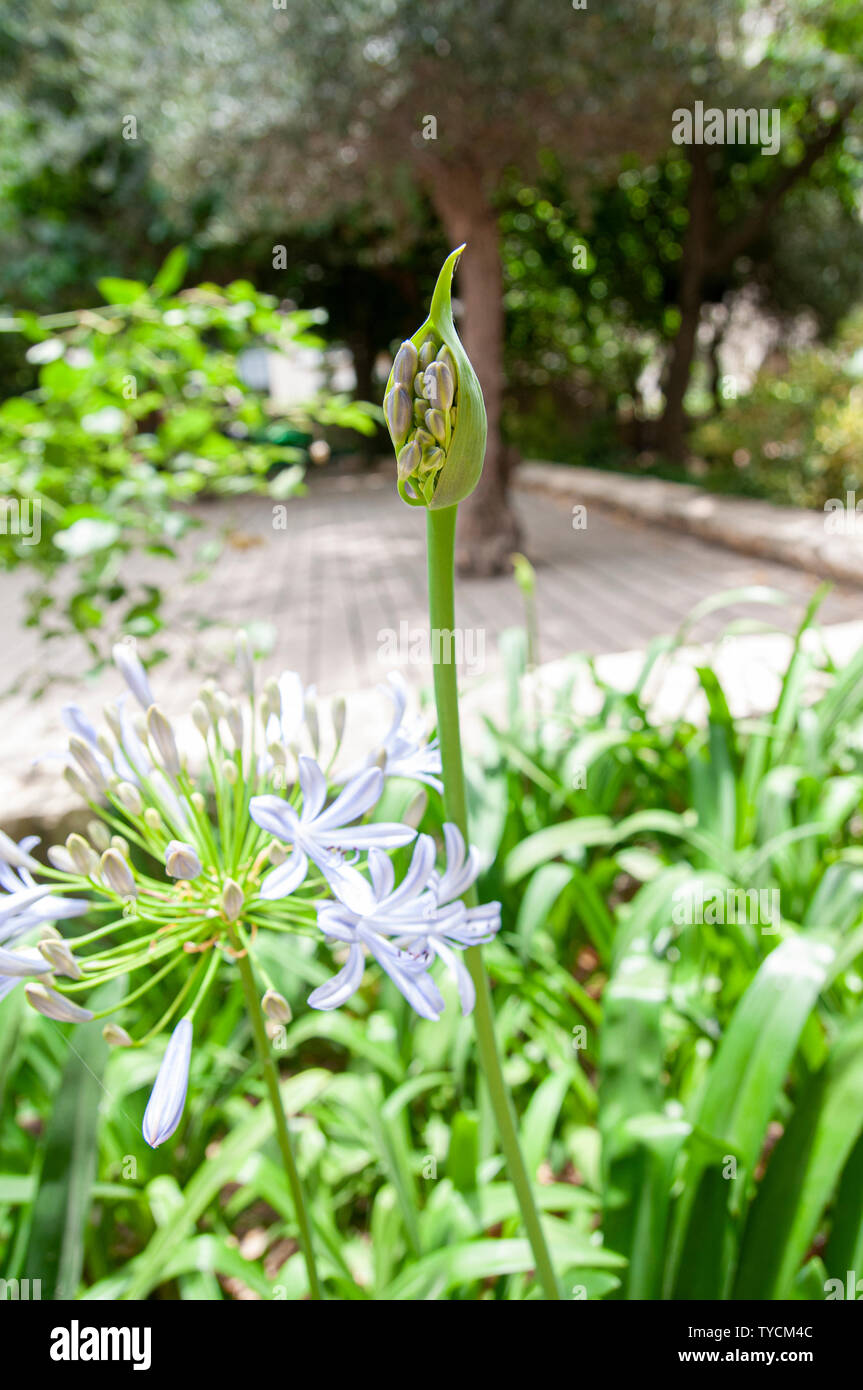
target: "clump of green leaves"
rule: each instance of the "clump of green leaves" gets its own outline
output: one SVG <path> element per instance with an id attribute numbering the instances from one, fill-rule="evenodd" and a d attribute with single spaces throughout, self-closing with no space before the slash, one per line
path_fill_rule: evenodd
<path id="1" fill-rule="evenodd" d="M 96 658 L 118 628 L 144 639 L 160 629 L 161 592 L 155 584 L 130 580 L 126 566 L 131 553 L 173 558 L 176 544 L 198 522 L 186 505 L 199 496 L 257 492 L 283 500 L 301 489 L 306 448 L 316 427 L 336 425 L 371 434 L 373 412 L 342 397 L 324 394 L 275 419 L 264 394 L 249 388 L 240 374 L 240 355 L 252 346 L 273 349 L 325 346 L 314 330 L 323 315 L 315 311 L 281 313 L 276 300 L 242 279 L 223 287 L 207 283 L 181 291 L 187 255 L 180 247 L 169 256 L 152 284 L 106 277 L 97 286 L 106 303 L 100 307 L 41 318 L 25 313 L 5 326 L 30 338 L 29 360 L 39 366 L 37 389 L 0 404 L 0 494 L 11 503 L 38 505 L 40 513 L 38 544 L 8 525 L 0 536 L 0 563 L 7 570 L 25 562 L 39 571 L 40 583 L 30 597 L 30 622 L 48 636 L 82 633 Z M 73 567 L 74 581 L 59 598 L 52 583 L 59 569 Z"/>

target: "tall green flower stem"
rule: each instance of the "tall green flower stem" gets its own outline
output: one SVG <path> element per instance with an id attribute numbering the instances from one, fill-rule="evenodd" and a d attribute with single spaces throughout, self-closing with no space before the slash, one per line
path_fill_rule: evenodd
<path id="1" fill-rule="evenodd" d="M 465 960 L 477 993 L 474 1017 L 479 1055 L 506 1161 L 535 1261 L 537 1274 L 548 1300 L 560 1299 L 557 1282 L 517 1134 L 514 1111 L 505 1082 L 496 1040 L 491 995 L 479 945 L 466 949 Z M 452 660 L 453 642 L 446 644 L 450 661 L 441 661 L 444 643 L 431 641 L 435 697 L 447 820 L 457 825 L 468 842 L 467 806 L 461 746 L 456 666 Z M 454 632 L 454 548 L 457 505 L 427 511 L 429 610 L 431 632 Z M 472 886 L 465 898 L 468 907 L 477 904 L 476 888 Z"/>
<path id="2" fill-rule="evenodd" d="M 299 1230 L 300 1241 L 308 1276 L 310 1296 L 312 1300 L 321 1300 L 323 1296 L 315 1261 L 310 1219 L 302 1186 L 294 1155 L 280 1092 L 278 1072 L 266 1030 L 265 1020 L 248 952 L 244 952 L 236 958 L 257 1053 L 262 1069 L 274 1120 L 277 1140 L 291 1192 Z"/>

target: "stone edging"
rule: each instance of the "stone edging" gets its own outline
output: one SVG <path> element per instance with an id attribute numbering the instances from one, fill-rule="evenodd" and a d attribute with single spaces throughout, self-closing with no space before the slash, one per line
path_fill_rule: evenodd
<path id="1" fill-rule="evenodd" d="M 810 573 L 863 586 L 863 533 L 850 535 L 826 532 L 824 512 L 780 506 L 764 501 L 713 494 L 691 484 L 532 460 L 520 465 L 514 477 L 515 488 L 547 493 L 563 500 L 606 507 L 653 524 L 673 526 L 729 548 L 795 566 Z"/>

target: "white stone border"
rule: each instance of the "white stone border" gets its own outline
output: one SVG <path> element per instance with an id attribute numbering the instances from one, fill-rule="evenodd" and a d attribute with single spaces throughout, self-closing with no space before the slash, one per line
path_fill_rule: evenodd
<path id="1" fill-rule="evenodd" d="M 655 525 L 672 526 L 734 550 L 791 565 L 822 577 L 863 585 L 863 516 L 856 534 L 831 533 L 826 529 L 827 513 L 781 506 L 764 501 L 714 494 L 692 484 L 552 463 L 532 461 L 521 464 L 514 477 L 515 488 L 548 494 L 575 503 L 605 507 Z"/>

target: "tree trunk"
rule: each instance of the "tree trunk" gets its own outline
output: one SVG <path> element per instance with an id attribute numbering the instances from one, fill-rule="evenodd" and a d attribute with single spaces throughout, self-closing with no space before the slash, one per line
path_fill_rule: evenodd
<path id="1" fill-rule="evenodd" d="M 800 160 L 780 173 L 761 202 L 718 245 L 714 245 L 713 193 L 706 147 L 695 145 L 690 148 L 691 178 L 689 204 L 690 218 L 684 243 L 678 304 L 681 315 L 680 328 L 671 350 L 665 385 L 665 410 L 657 424 L 656 439 L 661 452 L 672 461 L 681 462 L 685 455 L 686 418 L 683 405 L 695 352 L 697 334 L 706 282 L 727 272 L 735 260 L 763 235 L 789 190 L 808 175 L 819 158 L 843 135 L 846 121 L 854 106 L 849 100 L 828 125 L 819 127 L 811 137 Z"/>
<path id="2" fill-rule="evenodd" d="M 691 149 L 691 179 L 689 201 L 689 221 L 683 247 L 679 296 L 680 326 L 672 345 L 665 384 L 665 407 L 658 425 L 657 435 L 660 452 L 672 462 L 681 463 L 685 455 L 686 418 L 684 404 L 694 357 L 702 305 L 710 229 L 711 188 L 706 148 L 694 145 Z"/>
<path id="3" fill-rule="evenodd" d="M 476 169 L 464 167 L 453 168 L 438 164 L 430 181 L 430 193 L 452 249 L 465 242 L 468 246 L 458 268 L 456 293 L 464 305 L 464 323 L 458 329 L 482 387 L 488 419 L 488 440 L 483 472 L 474 493 L 461 505 L 455 559 L 461 574 L 486 577 L 511 571 L 510 555 L 520 547 L 520 527 L 508 499 L 508 458 L 501 439 L 504 328 L 502 271 L 497 217 L 483 191 L 481 173 Z"/>

